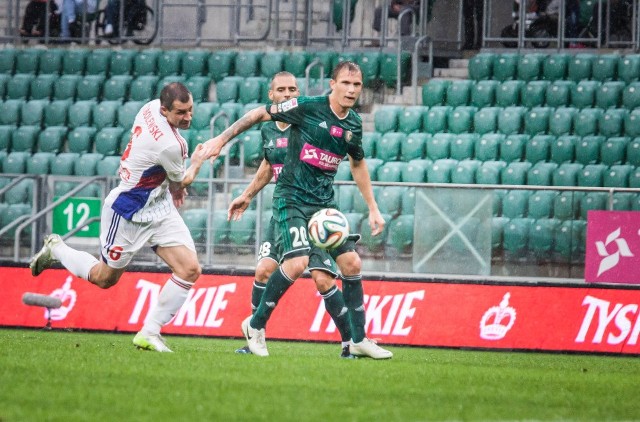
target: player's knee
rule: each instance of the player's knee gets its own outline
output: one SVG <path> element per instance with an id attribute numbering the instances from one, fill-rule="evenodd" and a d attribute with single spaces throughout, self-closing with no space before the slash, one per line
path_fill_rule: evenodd
<path id="1" fill-rule="evenodd" d="M 202 272 L 202 269 L 198 261 L 187 264 L 183 270 L 185 274 L 178 275 L 185 280 L 192 282 L 195 282 L 200 276 Z"/>
<path id="2" fill-rule="evenodd" d="M 104 277 L 100 277 L 95 280 L 91 280 L 94 284 L 103 289 L 108 289 L 113 286 L 116 285 L 119 279 L 119 276 L 112 275 Z"/>
<path id="3" fill-rule="evenodd" d="M 277 268 L 277 263 L 273 261 L 262 259 L 258 264 L 256 268 L 255 277 L 256 281 L 263 283 L 267 283 L 268 280 L 271 275 Z"/>
<path id="4" fill-rule="evenodd" d="M 306 268 L 308 264 L 308 257 L 296 257 L 285 261 L 282 266 L 282 269 L 288 278 L 295 280 L 302 275 Z"/>
<path id="5" fill-rule="evenodd" d="M 335 279 L 327 274 L 326 276 L 314 277 L 314 279 L 318 292 L 322 294 L 326 292 L 330 289 L 335 285 Z"/>
<path id="6" fill-rule="evenodd" d="M 347 276 L 360 274 L 362 265 L 361 260 L 358 254 L 354 252 L 350 252 L 342 255 L 338 259 L 338 263 L 341 271 L 343 275 Z"/>

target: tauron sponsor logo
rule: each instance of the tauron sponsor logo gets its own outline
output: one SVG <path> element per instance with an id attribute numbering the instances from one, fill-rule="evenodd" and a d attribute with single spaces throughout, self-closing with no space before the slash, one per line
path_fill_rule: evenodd
<path id="1" fill-rule="evenodd" d="M 633 303 L 613 303 L 607 300 L 588 295 L 584 299 L 582 305 L 588 306 L 580 328 L 575 340 L 578 343 L 589 342 L 593 344 L 599 344 L 605 341 L 610 345 L 615 345 L 624 343 L 627 345 L 637 345 L 640 332 L 639 304 Z"/>
<path id="2" fill-rule="evenodd" d="M 315 147 L 307 143 L 303 147 L 300 154 L 300 160 L 323 170 L 335 171 L 343 158 L 342 157 L 332 153 Z"/>
<path id="3" fill-rule="evenodd" d="M 621 257 L 632 257 L 634 256 L 629 247 L 625 239 L 620 237 L 621 232 L 621 228 L 619 227 L 609 234 L 604 242 L 600 241 L 596 241 L 596 248 L 600 256 L 603 257 L 599 265 L 597 276 L 599 276 L 603 273 L 615 267 L 619 262 Z M 617 250 L 610 254 L 606 248 L 612 243 L 616 245 Z"/>

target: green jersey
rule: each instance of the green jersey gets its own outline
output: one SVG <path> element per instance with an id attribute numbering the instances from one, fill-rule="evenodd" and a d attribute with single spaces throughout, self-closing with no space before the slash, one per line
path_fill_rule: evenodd
<path id="1" fill-rule="evenodd" d="M 264 124 L 261 129 L 261 133 L 263 145 L 264 158 L 271 164 L 274 180 L 277 182 L 285 160 L 290 132 L 290 126 L 283 130 L 278 127 L 275 121 L 271 121 Z"/>
<path id="2" fill-rule="evenodd" d="M 279 177 L 274 194 L 274 199 L 281 198 L 287 203 L 324 207 L 333 202 L 333 182 L 338 166 L 347 155 L 358 161 L 364 159 L 364 152 L 362 146 L 362 124 L 360 116 L 351 109 L 345 118 L 340 118 L 331 110 L 328 96 L 298 97 L 276 105 L 268 105 L 267 110 L 273 119 L 292 124 L 284 167 Z"/>

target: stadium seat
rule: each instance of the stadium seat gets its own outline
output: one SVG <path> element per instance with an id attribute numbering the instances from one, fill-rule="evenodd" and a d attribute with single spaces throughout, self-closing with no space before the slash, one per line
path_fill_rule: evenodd
<path id="1" fill-rule="evenodd" d="M 640 168 L 636 167 L 636 170 L 632 172 L 632 173 L 629 177 L 629 187 L 632 188 L 640 188 Z"/>
<path id="2" fill-rule="evenodd" d="M 38 136 L 37 145 L 37 151 L 42 152 L 58 153 L 62 150 L 67 133 L 67 127 L 63 126 L 51 126 L 40 132 Z"/>
<path id="3" fill-rule="evenodd" d="M 96 133 L 94 142 L 95 148 L 95 152 L 100 154 L 103 156 L 117 155 L 119 153 L 121 136 L 124 130 L 122 127 L 104 127 Z"/>
<path id="4" fill-rule="evenodd" d="M 109 74 L 110 72 L 111 77 L 119 75 L 133 75 L 133 65 L 134 59 L 137 54 L 137 50 L 122 49 L 113 52 L 110 59 Z"/>
<path id="5" fill-rule="evenodd" d="M 500 160 L 507 162 L 507 163 L 515 161 L 522 161 L 524 156 L 525 146 L 529 139 L 528 135 L 517 134 L 513 134 L 505 137 L 502 141 L 500 147 Z"/>
<path id="6" fill-rule="evenodd" d="M 598 122 L 600 117 L 603 113 L 603 110 L 598 108 L 585 108 L 579 112 L 574 116 L 573 127 L 574 134 L 578 136 L 583 136 L 594 135 L 598 133 Z"/>
<path id="7" fill-rule="evenodd" d="M 618 79 L 623 81 L 627 84 L 640 80 L 640 54 L 629 54 L 626 55 L 618 61 L 618 70 L 617 68 Z"/>
<path id="8" fill-rule="evenodd" d="M 381 159 L 384 161 L 397 161 L 400 156 L 400 148 L 406 139 L 406 134 L 399 132 L 389 132 L 382 135 L 381 139 L 376 144 L 376 158 Z"/>
<path id="9" fill-rule="evenodd" d="M 548 130 L 550 117 L 553 110 L 549 107 L 534 107 L 524 114 L 524 133 L 525 133 L 531 136 L 542 134 L 546 134 Z"/>
<path id="10" fill-rule="evenodd" d="M 25 100 L 29 98 L 29 94 L 31 82 L 35 79 L 35 75 L 31 74 L 15 74 L 7 83 L 5 95 L 5 100 L 14 99 Z"/>
<path id="11" fill-rule="evenodd" d="M 469 74 L 469 79 L 477 81 L 491 79 L 493 75 L 493 67 L 496 56 L 494 53 L 480 53 L 477 54 L 469 60 L 468 68 Z"/>
<path id="12" fill-rule="evenodd" d="M 411 160 L 402 170 L 401 178 L 403 182 L 412 183 L 424 183 L 426 180 L 426 170 L 431 164 L 431 160 Z"/>
<path id="13" fill-rule="evenodd" d="M 196 76 L 198 75 L 190 77 L 187 81 L 183 82 L 187 88 L 191 91 L 194 102 L 208 101 L 211 81 L 211 78 L 207 76 Z"/>
<path id="14" fill-rule="evenodd" d="M 403 111 L 402 107 L 398 106 L 381 106 L 375 111 L 374 116 L 374 124 L 376 132 L 383 134 L 387 132 L 394 132 L 398 130 L 398 118 L 399 114 Z"/>
<path id="15" fill-rule="evenodd" d="M 11 138 L 12 134 L 16 129 L 16 125 L 2 125 L 0 128 L 0 152 L 6 152 L 10 151 L 11 143 Z M 1 166 L 0 171 L 1 173 Z"/>
<path id="16" fill-rule="evenodd" d="M 31 156 L 27 159 L 26 166 L 26 172 L 29 174 L 37 174 L 44 175 L 50 173 L 51 163 L 56 154 L 49 152 L 36 152 Z"/>
<path id="17" fill-rule="evenodd" d="M 19 127 L 13 132 L 11 142 L 11 152 L 27 152 L 30 154 L 34 152 L 37 138 L 38 134 L 41 130 L 39 126 L 28 126 L 24 125 Z"/>
<path id="18" fill-rule="evenodd" d="M 77 86 L 81 79 L 81 75 L 67 75 L 65 74 L 58 78 L 53 86 L 53 100 L 69 100 L 73 101 L 76 96 L 76 90 Z"/>
<path id="19" fill-rule="evenodd" d="M 600 163 L 610 166 L 626 162 L 626 158 L 625 156 L 630 140 L 625 137 L 609 137 L 606 141 L 602 143 L 600 151 Z"/>
<path id="20" fill-rule="evenodd" d="M 482 80 L 475 83 L 471 88 L 471 98 L 470 103 L 471 105 L 479 108 L 486 107 L 490 107 L 494 105 L 495 101 L 496 91 L 500 85 L 499 81 L 491 80 Z"/>
<path id="21" fill-rule="evenodd" d="M 284 67 L 285 53 L 281 51 L 271 51 L 266 53 L 261 57 L 260 64 L 260 74 L 266 78 L 270 78 L 277 73 L 283 71 Z"/>
<path id="22" fill-rule="evenodd" d="M 446 93 L 448 88 L 451 83 L 449 80 L 433 78 L 423 85 L 422 90 L 422 104 L 428 107 L 445 105 Z"/>
<path id="23" fill-rule="evenodd" d="M 479 137 L 477 134 L 469 133 L 464 133 L 455 136 L 452 140 L 450 147 L 450 157 L 457 160 L 464 160 L 473 159 L 475 155 L 474 149 Z"/>
<path id="24" fill-rule="evenodd" d="M 437 133 L 427 140 L 426 147 L 426 157 L 433 161 L 441 159 L 449 158 L 450 154 L 450 145 L 454 138 L 454 134 L 442 133 Z"/>
<path id="25" fill-rule="evenodd" d="M 529 238 L 528 245 L 529 251 L 533 253 L 534 257 L 545 261 L 549 261 L 553 259 L 553 255 L 552 255 L 555 242 L 556 234 L 561 225 L 561 221 L 549 218 L 542 218 L 534 221 L 534 223 L 529 232 Z"/>
<path id="26" fill-rule="evenodd" d="M 560 220 L 572 220 L 578 217 L 580 205 L 581 192 L 561 191 L 554 197 L 553 206 L 553 217 Z"/>
<path id="27" fill-rule="evenodd" d="M 494 61 L 493 70 L 493 79 L 500 81 L 505 81 L 515 79 L 517 78 L 517 68 L 519 57 L 518 53 L 503 53 L 496 57 Z"/>
<path id="28" fill-rule="evenodd" d="M 423 130 L 428 133 L 435 134 L 446 131 L 447 127 L 447 121 L 448 115 L 452 109 L 450 106 L 432 106 L 423 116 Z"/>
<path id="29" fill-rule="evenodd" d="M 580 109 L 593 107 L 595 102 L 595 96 L 596 90 L 601 86 L 600 82 L 596 81 L 585 80 L 578 83 L 572 88 L 571 93 L 571 105 L 575 107 Z"/>
<path id="30" fill-rule="evenodd" d="M 606 137 L 611 137 L 622 136 L 624 133 L 624 125 L 626 116 L 630 113 L 625 109 L 607 109 L 604 114 L 599 117 L 598 124 L 599 133 Z"/>
<path id="31" fill-rule="evenodd" d="M 46 105 L 44 109 L 44 113 L 43 122 L 45 126 L 65 126 L 67 122 L 67 118 L 68 110 L 71 104 L 71 100 L 54 100 Z"/>
<path id="32" fill-rule="evenodd" d="M 284 58 L 284 70 L 291 73 L 296 77 L 304 77 L 306 68 L 309 63 L 309 54 L 304 51 L 292 51 Z M 379 64 L 376 60 L 376 71 L 377 73 Z M 361 62 L 361 66 L 363 65 Z"/>
<path id="33" fill-rule="evenodd" d="M 16 99 L 10 99 L 6 100 L 0 104 L 0 125 L 12 125 L 16 126 L 20 124 L 20 112 L 22 105 L 24 101 Z"/>
<path id="34" fill-rule="evenodd" d="M 527 173 L 532 166 L 531 163 L 525 162 L 510 162 L 501 170 L 501 174 L 500 178 L 503 185 L 523 185 L 527 184 Z"/>
<path id="35" fill-rule="evenodd" d="M 182 61 L 181 66 L 182 74 L 190 78 L 194 76 L 207 76 L 207 63 L 211 53 L 207 50 L 195 49 L 187 51 L 185 55 L 182 56 Z"/>
<path id="36" fill-rule="evenodd" d="M 32 208 L 30 204 L 22 203 L 17 203 L 13 204 L 8 204 L 4 212 L 0 216 L 0 227 L 5 226 L 14 221 L 19 220 L 24 220 L 28 215 L 32 214 Z M 15 236 L 15 227 L 4 234 L 11 240 L 13 240 Z M 21 233 L 25 236 L 29 236 L 31 232 L 30 225 Z"/>
<path id="37" fill-rule="evenodd" d="M 634 199 L 636 201 L 637 195 L 633 193 L 623 192 L 617 192 L 613 194 L 612 208 L 611 209 L 615 211 L 636 211 L 633 209 L 634 203 Z"/>
<path id="38" fill-rule="evenodd" d="M 111 127 L 116 125 L 117 121 L 117 110 L 121 105 L 121 101 L 103 101 L 94 105 L 92 114 L 93 118 L 93 126 L 99 130 L 105 127 Z"/>
<path id="39" fill-rule="evenodd" d="M 234 69 L 236 75 L 244 77 L 255 76 L 259 76 L 259 64 L 260 60 L 263 55 L 262 51 L 239 51 L 235 57 Z"/>
<path id="40" fill-rule="evenodd" d="M 522 128 L 523 124 L 523 119 L 526 109 L 523 107 L 506 107 L 499 112 L 498 117 L 498 131 L 503 134 L 508 135 L 521 133 Z"/>
<path id="41" fill-rule="evenodd" d="M 617 76 L 618 63 L 621 57 L 617 54 L 598 54 L 592 64 L 592 70 L 591 79 L 603 82 L 615 80 Z"/>
<path id="42" fill-rule="evenodd" d="M 117 125 L 122 128 L 129 130 L 133 125 L 136 116 L 141 109 L 145 103 L 141 101 L 129 101 L 118 107 L 117 112 Z"/>
<path id="43" fill-rule="evenodd" d="M 27 48 L 18 50 L 15 59 L 15 74 L 37 74 L 39 65 L 40 57 L 44 50 L 38 49 L 30 49 Z"/>
<path id="44" fill-rule="evenodd" d="M 30 100 L 22 104 L 20 114 L 20 119 L 21 125 L 31 125 L 41 127 L 43 120 L 45 107 L 49 104 L 49 100 Z"/>
<path id="45" fill-rule="evenodd" d="M 31 100 L 43 100 L 41 99 L 49 100 L 53 95 L 53 87 L 59 76 L 55 74 L 41 74 L 43 75 L 38 75 L 35 79 L 31 80 L 29 91 Z"/>
<path id="46" fill-rule="evenodd" d="M 505 107 L 516 106 L 520 105 L 520 95 L 525 85 L 524 81 L 516 80 L 511 81 L 507 81 L 503 82 L 496 88 L 495 99 L 495 105 L 501 107 Z"/>
<path id="47" fill-rule="evenodd" d="M 527 81 L 531 81 L 539 79 L 542 74 L 542 65 L 546 56 L 546 55 L 538 53 L 527 53 L 529 54 L 524 54 L 519 57 L 517 67 L 517 79 Z"/>
<path id="48" fill-rule="evenodd" d="M 630 141 L 627 148 L 626 157 L 626 163 L 638 167 L 640 166 L 640 138 L 635 138 Z"/>
<path id="49" fill-rule="evenodd" d="M 476 173 L 480 167 L 482 163 L 477 160 L 468 160 L 459 161 L 456 166 L 453 170 L 451 174 L 451 179 L 452 183 L 461 184 L 474 184 L 476 179 Z"/>
<path id="50" fill-rule="evenodd" d="M 218 103 L 232 102 L 236 101 L 238 97 L 239 85 L 237 79 L 233 79 L 227 77 L 220 81 L 216 85 L 216 98 Z"/>
<path id="51" fill-rule="evenodd" d="M 415 194 L 416 188 L 410 187 L 404 191 L 402 199 L 402 210 L 404 215 L 411 215 L 415 213 Z"/>
<path id="52" fill-rule="evenodd" d="M 458 164 L 457 160 L 447 159 L 439 159 L 434 161 L 432 165 L 427 168 L 427 182 L 432 183 L 451 183 L 451 175 Z"/>
<path id="53" fill-rule="evenodd" d="M 391 247 L 397 254 L 410 254 L 412 250 L 414 229 L 414 214 L 404 214 L 406 215 L 401 215 L 394 219 L 389 223 L 387 245 Z"/>
<path id="54" fill-rule="evenodd" d="M 398 121 L 398 130 L 407 134 L 415 132 L 420 132 L 422 129 L 422 124 L 423 116 L 428 110 L 428 108 L 424 106 L 407 106 L 399 113 L 397 117 Z"/>
<path id="55" fill-rule="evenodd" d="M 7 47 L 0 50 L 0 73 L 7 74 L 13 74 L 15 69 L 15 59 L 17 52 L 16 48 L 11 47 Z"/>
<path id="56" fill-rule="evenodd" d="M 500 179 L 501 171 L 506 165 L 506 163 L 499 161 L 484 161 L 481 167 L 477 168 L 475 180 L 477 184 L 494 185 L 500 184 Z"/>
<path id="57" fill-rule="evenodd" d="M 364 151 L 364 158 L 371 158 L 375 157 L 376 150 L 376 146 L 377 142 L 381 139 L 381 134 L 377 132 L 364 132 L 362 139 L 362 147 Z"/>
<path id="58" fill-rule="evenodd" d="M 386 86 L 392 88 L 396 86 L 398 78 L 397 71 L 398 73 L 398 67 L 397 52 L 391 53 L 383 53 L 380 62 L 380 79 L 384 82 Z M 406 81 L 408 76 L 411 62 L 411 53 L 404 51 L 401 53 L 400 64 L 400 81 Z"/>
<path id="59" fill-rule="evenodd" d="M 238 95 L 237 97 L 238 101 L 244 104 L 251 103 L 258 103 L 262 101 L 267 101 L 267 98 L 261 98 L 262 96 L 263 87 L 267 82 L 264 77 L 246 77 L 238 86 Z"/>
<path id="60" fill-rule="evenodd" d="M 0 100 L 4 98 L 5 96 L 7 84 L 9 80 L 10 80 L 12 76 L 8 74 L 4 74 L 0 73 Z"/>
<path id="61" fill-rule="evenodd" d="M 557 137 L 555 141 L 551 143 L 550 156 L 550 161 L 560 164 L 567 162 L 573 162 L 575 157 L 575 152 L 576 146 L 580 139 L 578 136 L 568 135 L 562 135 Z"/>
<path id="62" fill-rule="evenodd" d="M 378 169 L 382 166 L 384 162 L 382 160 L 375 158 L 370 159 L 366 160 L 367 167 L 372 181 L 376 181 L 377 179 L 377 175 Z"/>
<path id="63" fill-rule="evenodd" d="M 192 237 L 196 245 L 200 244 L 206 241 L 207 227 L 209 213 L 207 209 L 203 208 L 192 208 L 182 212 L 181 214 L 184 221 L 191 234 Z"/>
<path id="64" fill-rule="evenodd" d="M 616 108 L 621 104 L 623 89 L 624 91 L 625 85 L 623 81 L 608 81 L 599 86 L 595 94 L 595 106 L 603 109 Z"/>
<path id="65" fill-rule="evenodd" d="M 402 210 L 401 206 L 402 202 L 402 197 L 407 188 L 400 186 L 385 186 L 378 193 L 376 200 L 380 207 L 380 213 L 388 214 L 395 218 L 400 214 Z"/>
<path id="66" fill-rule="evenodd" d="M 369 224 L 368 219 L 364 218 L 361 223 L 360 230 L 359 232 L 362 236 L 360 243 L 362 245 L 371 253 L 382 252 L 385 243 L 388 235 L 388 226 L 385 226 L 382 233 L 376 236 L 372 236 L 371 231 Z M 382 214 L 383 218 L 387 221 L 391 221 L 392 219 L 390 215 L 386 214 Z"/>
<path id="67" fill-rule="evenodd" d="M 62 73 L 66 75 L 73 74 L 80 75 L 84 74 L 86 61 L 89 55 L 90 51 L 87 49 L 81 48 L 83 49 L 70 49 L 66 50 L 63 59 L 63 68 Z"/>
<path id="68" fill-rule="evenodd" d="M 231 50 L 219 50 L 211 53 L 207 61 L 209 75 L 217 82 L 221 80 L 225 77 L 233 75 L 235 58 L 238 52 Z"/>
<path id="69" fill-rule="evenodd" d="M 243 214 L 242 219 L 235 221 L 231 221 L 229 224 L 229 232 L 228 237 L 231 243 L 236 246 L 246 246 L 253 245 L 255 233 L 256 221 L 257 215 L 255 210 L 246 210 Z"/>
<path id="70" fill-rule="evenodd" d="M 452 110 L 451 110 L 447 117 L 447 127 L 448 131 L 455 134 L 467 133 L 473 131 L 473 118 L 477 108 L 470 106 L 460 106 Z"/>
<path id="71" fill-rule="evenodd" d="M 640 82 L 632 82 L 625 86 L 622 93 L 622 106 L 629 110 L 633 110 L 640 107 Z"/>
<path id="72" fill-rule="evenodd" d="M 570 96 L 572 91 L 576 85 L 573 81 L 558 80 L 546 86 L 545 99 L 546 105 L 552 107 L 562 107 L 571 105 L 571 98 Z"/>
<path id="73" fill-rule="evenodd" d="M 85 75 L 101 75 L 106 78 L 109 74 L 109 68 L 111 60 L 111 57 L 113 53 L 111 49 L 93 49 L 87 58 L 86 63 Z"/>
<path id="74" fill-rule="evenodd" d="M 129 87 L 133 78 L 127 74 L 121 74 L 113 76 L 105 81 L 102 90 L 102 101 L 125 101 L 128 97 Z"/>
<path id="75" fill-rule="evenodd" d="M 68 124 L 71 129 L 78 127 L 85 126 L 90 126 L 92 122 L 92 114 L 94 106 L 97 104 L 95 100 L 88 100 L 84 101 L 77 101 L 70 105 L 68 111 L 68 115 L 67 120 Z"/>
<path id="76" fill-rule="evenodd" d="M 608 197 L 608 193 L 604 192 L 588 192 L 581 198 L 580 203 L 580 218 L 587 221 L 588 212 L 592 210 L 604 210 L 608 209 L 607 207 Z"/>
<path id="77" fill-rule="evenodd" d="M 76 89 L 76 101 L 93 100 L 97 100 L 101 97 L 103 84 L 105 83 L 105 79 L 103 75 L 87 75 L 80 80 L 79 79 Z"/>
<path id="78" fill-rule="evenodd" d="M 578 163 L 561 163 L 558 167 L 553 173 L 552 180 L 552 184 L 555 186 L 578 186 L 577 181 L 578 173 L 582 170 L 583 166 Z"/>
<path id="79" fill-rule="evenodd" d="M 162 79 L 168 76 L 172 76 L 181 75 L 181 70 L 182 58 L 186 52 L 183 50 L 173 49 L 171 50 L 163 50 L 161 54 L 157 57 L 157 71 L 156 75 Z"/>
<path id="80" fill-rule="evenodd" d="M 604 173 L 608 167 L 602 164 L 587 164 L 578 174 L 578 186 L 591 187 L 602 187 L 603 185 Z"/>
<path id="81" fill-rule="evenodd" d="M 505 224 L 503 234 L 503 244 L 505 252 L 505 259 L 509 260 L 513 259 L 517 259 L 527 254 L 529 242 L 529 236 L 534 226 L 535 220 L 531 218 L 512 218 L 509 222 Z"/>
<path id="82" fill-rule="evenodd" d="M 525 85 L 521 86 L 520 101 L 521 105 L 529 108 L 543 106 L 546 100 L 546 94 L 547 90 L 550 85 L 549 81 L 540 80 L 542 81 L 535 80 L 529 82 Z"/>
<path id="83" fill-rule="evenodd" d="M 451 82 L 447 88 L 446 97 L 446 105 L 453 106 L 451 107 L 465 106 L 469 104 L 470 100 L 471 87 L 473 86 L 473 81 L 466 79 L 456 80 Z"/>
<path id="84" fill-rule="evenodd" d="M 494 254 L 501 254 L 503 243 L 503 234 L 505 225 L 509 222 L 509 219 L 505 217 L 493 217 L 491 221 L 491 242 L 492 250 Z"/>
<path id="85" fill-rule="evenodd" d="M 149 101 L 154 98 L 155 94 L 156 86 L 158 82 L 158 77 L 154 75 L 142 75 L 144 76 L 139 76 L 134 80 L 130 83 L 129 100 L 132 101 L 140 101 L 145 102 Z"/>
<path id="86" fill-rule="evenodd" d="M 552 112 L 549 118 L 549 124 L 548 133 L 555 136 L 566 135 L 571 134 L 573 130 L 573 122 L 578 110 L 572 107 L 559 107 L 554 111 Z"/>
<path id="87" fill-rule="evenodd" d="M 219 107 L 217 103 L 209 102 L 202 102 L 194 105 L 194 109 L 192 123 L 192 129 L 196 130 L 207 129 L 209 128 L 211 119 L 219 110 Z"/>
<path id="88" fill-rule="evenodd" d="M 568 62 L 567 69 L 567 79 L 572 80 L 578 82 L 591 79 L 592 71 L 592 64 L 595 58 L 595 54 L 587 54 L 581 53 L 571 57 Z"/>
<path id="89" fill-rule="evenodd" d="M 525 146 L 525 150 L 524 155 L 526 160 L 532 164 L 542 161 L 543 162 L 549 160 L 549 151 L 551 147 L 551 143 L 555 140 L 555 137 L 550 135 L 536 135 L 530 138 Z"/>
<path id="90" fill-rule="evenodd" d="M 93 127 L 84 126 L 82 127 L 78 127 L 69 132 L 67 142 L 67 151 L 77 153 L 85 153 L 89 152 L 93 150 L 93 143 L 97 130 Z"/>
<path id="91" fill-rule="evenodd" d="M 264 158 L 262 137 L 260 130 L 250 130 L 243 133 L 240 137 L 242 144 L 244 147 L 244 164 L 249 167 L 257 168 Z M 193 151 L 193 148 L 189 149 Z"/>
<path id="92" fill-rule="evenodd" d="M 575 161 L 583 165 L 590 164 L 597 164 L 600 160 L 600 152 L 601 146 L 605 141 L 605 137 L 597 135 L 589 135 L 584 137 L 576 144 L 575 153 Z"/>
<path id="93" fill-rule="evenodd" d="M 2 169 L 3 173 L 8 174 L 24 174 L 26 171 L 26 163 L 31 154 L 30 152 L 18 151 L 12 151 L 3 158 L 2 165 Z"/>
<path id="94" fill-rule="evenodd" d="M 629 177 L 632 173 L 635 167 L 628 165 L 611 165 L 609 169 L 605 171 L 603 179 L 603 187 L 612 187 L 625 188 L 629 186 Z"/>
<path id="95" fill-rule="evenodd" d="M 526 217 L 529 198 L 531 195 L 531 191 L 527 190 L 510 190 L 502 199 L 502 216 L 509 218 L 519 218 Z"/>
<path id="96" fill-rule="evenodd" d="M 475 132 L 481 135 L 496 132 L 497 126 L 498 115 L 501 109 L 497 107 L 486 107 L 478 110 L 474 115 L 473 126 Z"/>
<path id="97" fill-rule="evenodd" d="M 566 78 L 568 63 L 569 59 L 569 55 L 565 54 L 550 54 L 544 59 L 542 67 L 542 75 L 543 79 L 553 82 L 553 81 L 562 80 Z"/>
<path id="98" fill-rule="evenodd" d="M 80 176 L 96 176 L 97 163 L 103 159 L 103 155 L 99 153 L 87 153 L 79 156 L 74 165 L 74 174 Z"/>
<path id="99" fill-rule="evenodd" d="M 558 165 L 556 163 L 542 162 L 537 162 L 528 170 L 527 175 L 527 185 L 546 186 L 552 186 L 552 178 L 553 172 L 557 169 Z"/>
<path id="100" fill-rule="evenodd" d="M 377 181 L 384 182 L 402 182 L 402 170 L 409 165 L 404 162 L 399 162 L 389 161 L 380 166 L 377 171 Z"/>
<path id="101" fill-rule="evenodd" d="M 340 210 L 344 213 L 351 213 L 353 209 L 354 201 L 354 197 L 357 192 L 357 186 L 353 185 L 339 185 L 339 189 L 335 197 L 339 206 Z"/>
<path id="102" fill-rule="evenodd" d="M 527 211 L 528 209 L 527 217 L 539 219 L 542 218 L 550 218 L 553 213 L 553 206 L 554 200 L 558 192 L 552 191 L 539 190 L 532 193 L 528 200 Z"/>
<path id="103" fill-rule="evenodd" d="M 475 147 L 475 158 L 481 161 L 491 161 L 499 159 L 499 147 L 503 142 L 506 137 L 502 134 L 487 133 L 483 135 L 479 138 Z"/>

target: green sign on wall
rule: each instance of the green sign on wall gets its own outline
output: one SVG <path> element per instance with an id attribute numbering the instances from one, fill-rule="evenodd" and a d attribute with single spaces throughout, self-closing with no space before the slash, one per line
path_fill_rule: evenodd
<path id="1" fill-rule="evenodd" d="M 79 226 L 83 225 L 90 218 L 100 216 L 101 206 L 101 199 L 97 198 L 69 198 L 53 209 L 53 233 L 64 235 Z M 74 236 L 83 237 L 99 237 L 100 222 L 96 221 L 80 229 Z"/>

